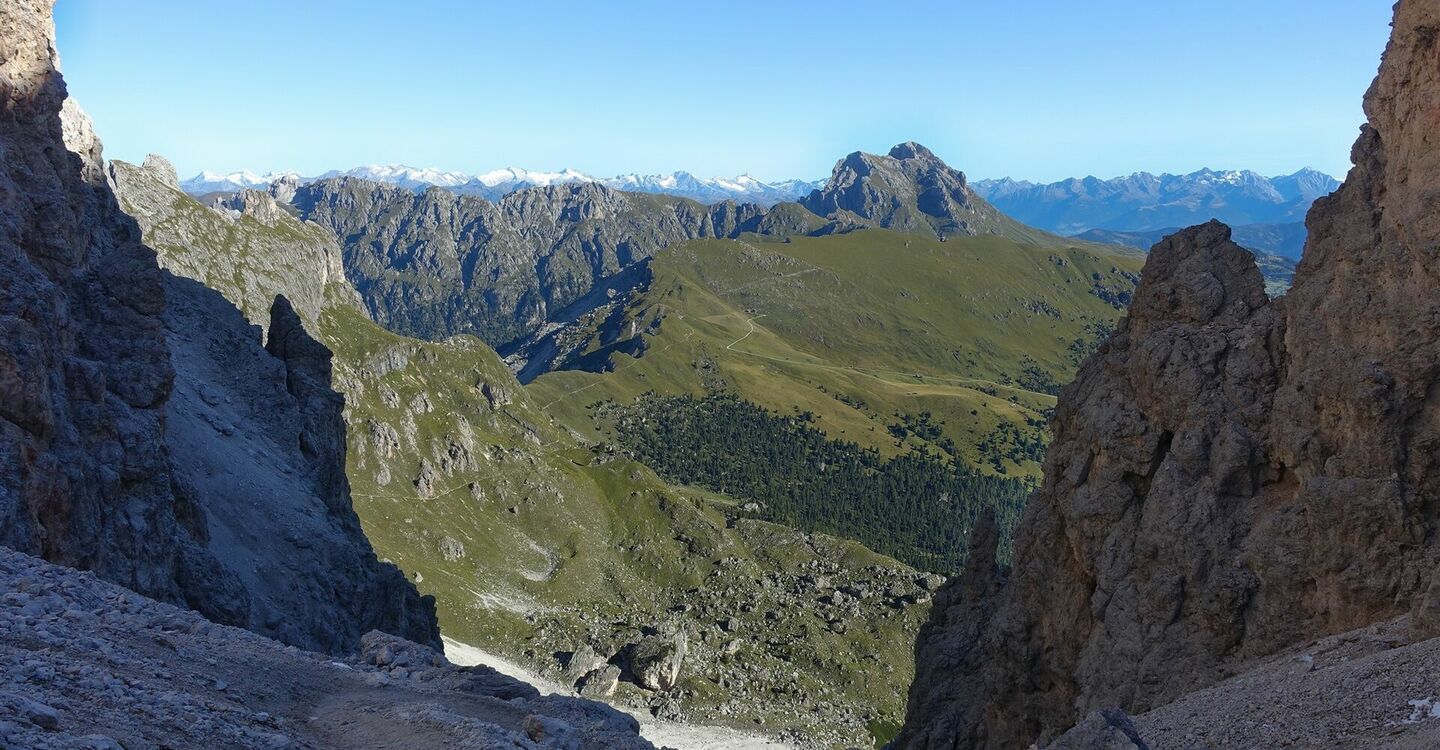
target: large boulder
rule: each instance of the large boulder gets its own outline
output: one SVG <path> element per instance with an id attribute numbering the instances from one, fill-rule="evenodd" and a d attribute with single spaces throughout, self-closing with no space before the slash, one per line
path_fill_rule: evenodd
<path id="1" fill-rule="evenodd" d="M 644 636 L 641 640 L 627 647 L 623 653 L 628 673 L 633 681 L 645 688 L 657 691 L 667 691 L 677 686 L 688 647 L 688 637 L 683 629 L 674 628 Z"/>

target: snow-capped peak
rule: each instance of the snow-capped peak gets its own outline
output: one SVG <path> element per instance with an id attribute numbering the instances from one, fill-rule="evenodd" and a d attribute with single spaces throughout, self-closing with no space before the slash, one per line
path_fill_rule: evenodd
<path id="1" fill-rule="evenodd" d="M 546 172 L 532 171 L 517 167 L 508 167 L 503 169 L 495 170 L 474 176 L 472 181 L 488 187 L 495 187 L 504 185 L 533 186 L 545 186 L 569 182 L 594 181 L 591 177 L 573 169 L 565 169 L 559 172 Z"/>
<path id="2" fill-rule="evenodd" d="M 231 192 L 246 189 L 263 189 L 283 177 L 292 176 L 299 177 L 299 173 L 292 171 L 279 171 L 261 175 L 247 169 L 228 173 L 205 171 L 181 183 L 181 187 L 188 193 L 197 194 L 216 192 Z"/>

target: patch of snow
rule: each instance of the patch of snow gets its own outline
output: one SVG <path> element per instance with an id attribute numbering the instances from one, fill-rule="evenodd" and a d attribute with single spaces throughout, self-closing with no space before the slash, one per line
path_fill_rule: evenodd
<path id="1" fill-rule="evenodd" d="M 1413 699 L 1406 702 L 1412 709 L 1408 718 L 1400 722 L 1404 724 L 1415 724 L 1427 719 L 1440 718 L 1440 702 L 1428 697 L 1419 699 Z"/>

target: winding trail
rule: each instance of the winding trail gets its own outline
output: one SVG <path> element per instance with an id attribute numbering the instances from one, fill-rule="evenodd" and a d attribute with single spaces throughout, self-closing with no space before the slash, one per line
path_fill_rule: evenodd
<path id="1" fill-rule="evenodd" d="M 735 351 L 733 347 L 745 340 L 755 333 L 756 329 L 754 322 L 757 318 L 766 317 L 765 313 L 750 318 L 746 321 L 749 326 L 749 330 L 743 335 L 726 346 L 726 350 Z M 742 354 L 747 353 L 742 351 Z"/>

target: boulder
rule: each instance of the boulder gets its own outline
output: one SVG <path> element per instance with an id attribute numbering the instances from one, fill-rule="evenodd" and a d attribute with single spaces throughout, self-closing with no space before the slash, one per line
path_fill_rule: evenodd
<path id="1" fill-rule="evenodd" d="M 613 665 L 605 664 L 599 668 L 590 672 L 580 679 L 577 685 L 578 691 L 582 697 L 595 699 L 612 697 L 616 690 L 621 676 L 621 670 Z"/>
<path id="2" fill-rule="evenodd" d="M 626 649 L 626 661 L 628 674 L 636 683 L 650 690 L 663 691 L 672 689 L 678 682 L 684 660 L 688 651 L 688 639 L 685 631 L 677 629 L 672 632 L 648 635 Z"/>
<path id="3" fill-rule="evenodd" d="M 582 644 L 570 655 L 565 665 L 565 675 L 572 684 L 594 671 L 604 666 L 607 660 L 596 652 L 589 644 Z"/>

